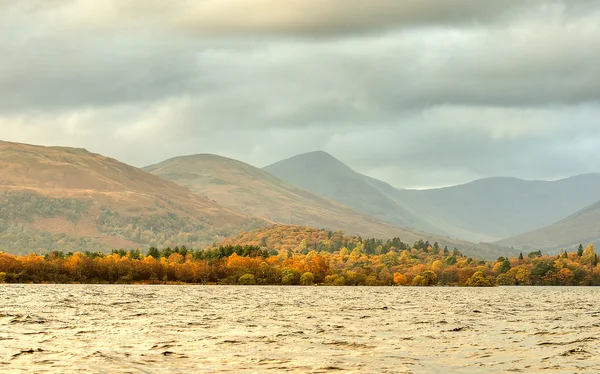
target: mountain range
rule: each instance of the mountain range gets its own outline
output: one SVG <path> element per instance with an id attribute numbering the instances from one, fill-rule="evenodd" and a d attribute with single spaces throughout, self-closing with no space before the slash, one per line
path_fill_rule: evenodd
<path id="1" fill-rule="evenodd" d="M 277 177 L 368 213 L 388 222 L 475 242 L 496 242 L 500 245 L 508 245 L 524 248 L 538 248 L 540 240 L 529 241 L 533 236 L 521 234 L 539 229 L 538 236 L 542 235 L 543 228 L 559 221 L 600 200 L 600 174 L 581 175 L 556 181 L 527 181 L 515 178 L 488 178 L 457 186 L 425 190 L 415 190 L 399 189 L 356 172 L 326 152 L 312 152 L 283 160 L 263 168 Z M 585 234 L 569 235 L 565 233 L 560 245 L 573 246 L 594 236 Z M 507 241 L 501 239 L 516 237 Z"/>
<path id="2" fill-rule="evenodd" d="M 597 224 L 600 212 L 600 174 L 581 175 L 557 181 L 528 181 L 512 178 L 489 178 L 457 186 L 427 190 L 412 190 L 397 188 L 387 183 L 359 173 L 326 152 L 312 152 L 281 161 L 261 169 L 230 158 L 205 154 L 178 157 L 142 169 L 81 149 L 62 147 L 45 147 L 0 141 L 0 249 L 17 253 L 57 250 L 97 250 L 182 245 L 202 247 L 248 230 L 280 224 L 312 227 L 368 237 L 385 238 L 398 237 L 409 244 L 419 240 L 462 249 L 467 254 L 485 258 L 539 249 L 549 252 L 600 241 L 600 231 Z"/>
<path id="3" fill-rule="evenodd" d="M 146 171 L 184 186 L 196 193 L 214 199 L 217 203 L 236 211 L 280 223 L 308 226 L 331 230 L 342 230 L 348 234 L 379 238 L 401 237 L 405 242 L 413 243 L 419 240 L 429 241 L 444 246 L 461 248 L 467 253 L 494 254 L 501 249 L 488 245 L 476 245 L 466 241 L 449 238 L 439 234 L 433 234 L 393 222 L 386 222 L 378 217 L 284 181 L 263 170 L 236 160 L 209 154 L 200 154 L 173 158 L 142 169 Z"/>

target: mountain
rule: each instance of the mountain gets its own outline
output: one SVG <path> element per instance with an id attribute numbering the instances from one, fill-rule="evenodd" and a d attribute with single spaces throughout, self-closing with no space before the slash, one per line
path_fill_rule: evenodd
<path id="1" fill-rule="evenodd" d="M 360 235 L 367 237 L 386 239 L 397 237 L 410 244 L 420 240 L 428 241 L 432 244 L 437 241 L 441 246 L 456 247 L 468 254 L 484 258 L 497 258 L 499 254 L 507 255 L 506 250 L 497 246 L 476 244 L 452 239 L 418 230 L 399 227 L 347 206 L 279 179 L 268 172 L 236 160 L 214 155 L 202 154 L 175 158 L 144 168 L 144 170 L 189 188 L 198 194 L 213 199 L 218 203 L 234 210 L 280 223 L 307 226 L 334 231 L 340 229 L 350 235 Z M 394 188 L 382 182 L 369 184 L 366 177 L 359 174 L 358 178 L 364 178 L 372 193 L 379 193 L 382 198 L 388 198 L 382 190 Z"/>
<path id="2" fill-rule="evenodd" d="M 16 253 L 25 253 L 31 251 L 61 250 L 65 251 L 86 250 L 94 251 L 112 248 L 136 248 L 152 245 L 162 246 L 182 244 L 194 246 L 203 246 L 244 230 L 262 227 L 271 223 L 262 219 L 252 218 L 223 207 L 207 199 L 194 194 L 188 189 L 113 159 L 80 149 L 61 147 L 47 147 L 4 142 L 0 142 L 0 250 Z"/>
<path id="3" fill-rule="evenodd" d="M 391 224 L 431 232 L 445 234 L 441 229 L 424 220 L 415 212 L 408 208 L 401 202 L 396 201 L 392 195 L 399 191 L 395 188 L 384 182 L 359 174 L 337 159 L 323 151 L 316 151 L 292 157 L 268 166 L 262 169 L 281 179 L 369 214 Z"/>
<path id="4" fill-rule="evenodd" d="M 421 235 L 389 224 L 364 213 L 286 182 L 260 169 L 236 160 L 208 154 L 178 157 L 144 168 L 144 170 L 188 188 L 200 195 L 205 196 L 233 210 L 285 224 L 303 225 L 334 230 L 340 229 L 350 234 L 358 234 L 371 237 L 384 238 L 398 236 L 414 241 L 421 239 Z"/>
<path id="5" fill-rule="evenodd" d="M 273 164 L 263 169 L 282 179 L 367 213 L 392 224 L 475 242 L 492 242 L 547 226 L 574 213 L 600 199 L 600 174 L 586 174 L 556 181 L 527 181 L 515 178 L 488 178 L 457 186 L 426 190 L 413 190 L 397 189 L 382 181 L 360 174 L 327 153 L 319 151 L 300 155 Z"/>
<path id="6" fill-rule="evenodd" d="M 515 178 L 488 178 L 458 186 L 428 190 L 400 190 L 395 193 L 394 198 L 416 212 L 421 212 L 422 218 L 454 237 L 475 241 L 494 241 L 513 236 L 552 224 L 570 215 L 600 199 L 600 174 L 588 174 L 555 181 L 527 181 Z"/>
<path id="7" fill-rule="evenodd" d="M 600 245 L 600 201 L 593 204 L 558 222 L 546 227 L 499 241 L 498 244 L 509 246 L 522 250 L 545 250 L 549 252 L 555 252 L 561 249 L 571 250 L 581 244 L 585 247 L 588 244 Z"/>

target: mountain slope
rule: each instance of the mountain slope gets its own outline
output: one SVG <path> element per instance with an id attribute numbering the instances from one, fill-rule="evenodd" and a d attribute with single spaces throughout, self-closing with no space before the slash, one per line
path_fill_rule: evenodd
<path id="1" fill-rule="evenodd" d="M 189 188 L 200 195 L 206 196 L 229 208 L 251 215 L 262 217 L 284 224 L 304 225 L 335 230 L 340 229 L 350 234 L 357 234 L 378 237 L 402 236 L 409 240 L 417 240 L 421 238 L 418 234 L 391 225 L 366 214 L 283 181 L 260 169 L 239 161 L 219 156 L 203 154 L 199 155 L 178 157 L 144 168 L 144 170 Z"/>
<path id="2" fill-rule="evenodd" d="M 428 190 L 400 190 L 395 193 L 395 200 L 418 212 L 435 227 L 440 227 L 442 231 L 467 240 L 478 241 L 494 241 L 546 226 L 564 218 L 600 199 L 600 174 L 588 174 L 556 181 L 527 181 L 514 178 L 488 178 L 458 186 Z"/>
<path id="3" fill-rule="evenodd" d="M 417 214 L 396 201 L 389 194 L 398 191 L 385 183 L 358 173 L 332 156 L 322 151 L 317 151 L 296 156 L 265 167 L 264 170 L 286 181 L 364 212 L 395 225 L 444 234 L 442 230 L 421 219 Z"/>
<path id="4" fill-rule="evenodd" d="M 37 250 L 104 250 L 117 247 L 139 247 L 149 245 L 205 245 L 242 230 L 264 226 L 270 222 L 239 214 L 195 194 L 183 187 L 112 159 L 80 149 L 60 147 L 46 147 L 4 142 L 0 142 L 0 233 L 0 249 L 16 253 Z"/>
<path id="5" fill-rule="evenodd" d="M 597 246 L 600 245 L 600 201 L 599 201 L 581 210 L 567 218 L 546 227 L 513 237 L 499 241 L 498 244 L 508 246 L 512 246 L 518 249 L 531 250 L 540 249 L 550 251 L 556 251 L 560 249 L 565 249 L 569 250 L 574 248 L 581 244 L 586 245 L 591 243 Z"/>

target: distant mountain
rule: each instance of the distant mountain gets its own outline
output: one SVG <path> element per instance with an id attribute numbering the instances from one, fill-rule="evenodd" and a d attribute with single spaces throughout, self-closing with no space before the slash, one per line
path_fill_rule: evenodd
<path id="1" fill-rule="evenodd" d="M 193 194 L 190 190 L 118 161 L 80 149 L 60 147 L 46 147 L 4 142 L 0 142 L 0 250 L 15 253 L 55 250 L 71 251 L 82 250 L 94 251 L 115 248 L 138 248 L 151 245 L 161 246 L 183 244 L 190 246 L 203 246 L 244 230 L 261 227 L 271 224 L 267 221 L 242 215 L 200 196 Z"/>
<path id="2" fill-rule="evenodd" d="M 511 246 L 516 249 L 527 250 L 545 250 L 549 252 L 555 252 L 561 249 L 571 250 L 581 244 L 585 247 L 588 244 L 600 245 L 600 200 L 565 219 L 546 227 L 500 241 L 497 243 L 506 246 Z"/>
<path id="3" fill-rule="evenodd" d="M 177 157 L 143 169 L 163 178 L 173 181 L 234 210 L 280 223 L 309 226 L 321 229 L 336 230 L 340 229 L 350 235 L 358 234 L 367 237 L 386 239 L 396 237 L 410 244 L 422 239 L 432 244 L 437 241 L 441 246 L 456 247 L 471 255 L 483 258 L 496 258 L 500 255 L 507 255 L 506 250 L 497 246 L 476 244 L 452 239 L 418 230 L 398 227 L 367 214 L 284 181 L 265 171 L 239 161 L 214 155 L 198 155 Z M 362 176 L 346 169 L 341 171 L 352 184 L 352 177 L 365 181 L 366 184 L 356 183 L 356 188 L 368 188 L 369 193 L 378 193 L 380 198 L 393 202 L 385 193 L 385 189 L 396 190 L 383 182 L 371 184 L 367 177 Z"/>
<path id="4" fill-rule="evenodd" d="M 441 228 L 443 233 L 448 233 L 452 236 L 474 241 L 494 241 L 546 226 L 564 218 L 600 199 L 600 174 L 588 174 L 555 181 L 527 181 L 514 178 L 489 178 L 458 186 L 428 190 L 403 190 L 395 192 L 396 201 L 403 203 L 415 212 L 420 212 L 421 216 L 435 227 Z"/>
<path id="5" fill-rule="evenodd" d="M 396 201 L 394 195 L 399 191 L 386 183 L 360 174 L 326 152 L 317 151 L 296 156 L 265 167 L 264 170 L 286 181 L 349 206 L 395 225 L 441 234 L 445 234 L 443 230 L 422 219 L 419 214 L 406 207 L 403 202 Z"/>
<path id="6" fill-rule="evenodd" d="M 413 242 L 422 238 L 420 234 L 389 224 L 365 213 L 286 182 L 263 170 L 236 160 L 208 154 L 178 157 L 144 168 L 146 171 L 189 188 L 196 193 L 214 200 L 220 204 L 240 212 L 285 224 L 303 225 L 334 230 L 340 229 L 349 234 L 358 234 L 371 237 L 384 238 L 399 236 Z"/>
<path id="7" fill-rule="evenodd" d="M 527 181 L 515 178 L 488 178 L 457 186 L 426 190 L 411 190 L 397 189 L 382 181 L 359 174 L 329 154 L 320 151 L 300 155 L 278 162 L 263 169 L 289 182 L 350 206 L 393 224 L 476 242 L 492 242 L 549 225 L 574 213 L 588 205 L 600 199 L 600 174 L 581 175 L 557 181 Z"/>

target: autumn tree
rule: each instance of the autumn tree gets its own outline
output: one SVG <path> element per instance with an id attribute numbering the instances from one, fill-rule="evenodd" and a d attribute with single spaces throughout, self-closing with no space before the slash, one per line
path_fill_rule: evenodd
<path id="1" fill-rule="evenodd" d="M 313 285 L 315 280 L 315 279 L 314 275 L 310 272 L 304 272 L 300 278 L 300 284 L 303 285 Z"/>
<path id="2" fill-rule="evenodd" d="M 466 284 L 469 287 L 492 287 L 496 284 L 495 283 L 494 279 L 485 275 L 482 271 L 476 271 L 469 279 Z"/>
<path id="3" fill-rule="evenodd" d="M 595 253 L 595 249 L 593 244 L 589 244 L 579 257 L 580 257 L 580 262 L 582 265 L 595 266 L 597 261 L 597 258 Z"/>

